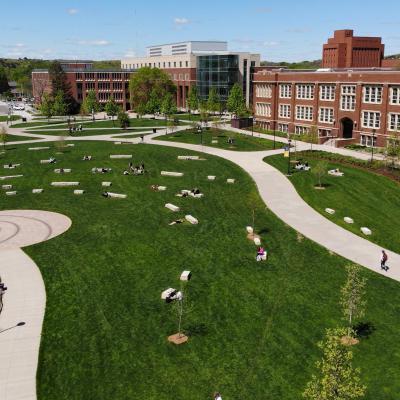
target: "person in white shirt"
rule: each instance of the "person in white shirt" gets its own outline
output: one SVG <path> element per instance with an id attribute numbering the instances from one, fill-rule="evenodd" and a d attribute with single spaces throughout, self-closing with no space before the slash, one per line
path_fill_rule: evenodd
<path id="1" fill-rule="evenodd" d="M 214 400 L 222 400 L 222 397 L 220 393 L 218 392 L 217 391 L 214 395 Z"/>

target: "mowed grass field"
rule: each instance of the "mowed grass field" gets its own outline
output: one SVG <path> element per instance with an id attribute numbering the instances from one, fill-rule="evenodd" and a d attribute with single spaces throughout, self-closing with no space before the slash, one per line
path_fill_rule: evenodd
<path id="1" fill-rule="evenodd" d="M 339 304 L 340 289 L 345 279 L 345 260 L 303 238 L 275 217 L 262 202 L 252 181 L 244 171 L 229 162 L 207 155 L 205 161 L 179 161 L 176 156 L 196 153 L 151 145 L 116 146 L 109 143 L 79 142 L 68 153 L 56 154 L 56 150 L 29 152 L 25 144 L 7 152 L 3 162 L 23 163 L 17 171 L 25 177 L 2 182 L 13 184 L 18 193 L 15 197 L 0 196 L 2 209 L 40 209 L 63 213 L 72 219 L 72 227 L 62 236 L 24 249 L 38 264 L 46 285 L 47 301 L 38 372 L 38 399 L 78 400 L 175 399 L 205 400 L 217 390 L 227 399 L 288 400 L 299 399 L 321 355 L 316 344 L 323 337 L 325 328 L 343 325 Z M 367 270 L 362 271 L 368 279 L 366 316 L 361 321 L 370 323 L 376 330 L 354 348 L 354 365 L 360 367 L 363 382 L 368 386 L 366 400 L 394 400 L 400 391 L 400 345 L 398 341 L 400 301 L 400 284 Z M 161 290 L 179 285 L 179 275 L 184 270 L 192 270 L 193 277 L 189 284 L 191 311 L 184 320 L 183 329 L 191 336 L 188 343 L 178 347 L 167 342 L 167 336 L 177 331 L 177 318 L 170 305 L 160 301 Z M 253 209 L 256 217 L 256 229 L 269 252 L 268 262 L 256 263 L 254 244 L 247 240 L 245 227 L 252 223 Z M 109 154 L 133 154 L 133 164 L 144 162 L 148 173 L 144 176 L 123 176 L 122 171 L 130 160 L 110 160 Z M 51 188 L 50 183 L 55 180 L 78 180 L 86 193 L 82 196 L 72 195 L 73 188 Z M 110 191 L 128 194 L 128 199 L 107 199 L 102 197 L 101 181 L 113 181 Z M 168 222 L 189 213 L 199 219 L 199 226 L 183 225 L 168 226 Z M 198 187 L 206 195 L 201 199 L 175 197 L 176 191 Z M 185 172 L 183 178 L 161 177 L 160 170 Z M 110 174 L 94 175 L 89 171 L 95 166 L 113 168 Z M 40 165 L 38 160 L 54 156 L 59 160 L 56 165 Z M 180 206 L 182 211 L 174 214 L 163 206 L 167 201 Z M 153 183 L 167 186 L 166 192 L 153 192 L 148 188 Z M 59 167 L 72 168 L 72 173 L 61 176 L 52 171 Z M 83 154 L 92 154 L 93 162 L 81 162 Z M 45 188 L 44 194 L 31 194 L 31 188 Z M 206 175 L 217 175 L 216 182 L 207 181 Z M 226 178 L 236 178 L 233 186 L 226 183 Z"/>
<path id="2" fill-rule="evenodd" d="M 162 140 L 200 145 L 202 144 L 208 146 L 237 151 L 254 151 L 269 150 L 274 148 L 273 141 L 256 137 L 249 136 L 226 130 L 219 130 L 211 127 L 210 129 L 204 130 L 202 134 L 198 133 L 196 129 L 189 129 L 184 131 L 180 131 L 163 136 L 156 137 L 155 140 Z M 276 142 L 276 149 L 282 147 L 282 143 Z M 233 144 L 228 143 L 229 138 L 234 140 Z M 213 143 L 213 141 L 217 141 L 217 143 Z"/>
<path id="3" fill-rule="evenodd" d="M 317 190 L 313 188 L 317 183 L 317 177 L 310 171 L 295 172 L 293 167 L 293 174 L 290 179 L 301 197 L 311 206 L 326 217 L 344 228 L 360 236 L 398 253 L 400 252 L 400 209 L 399 205 L 400 191 L 400 184 L 384 176 L 367 171 L 342 165 L 338 163 L 328 162 L 328 170 L 338 168 L 344 173 L 344 177 L 337 177 L 326 174 L 322 179 L 322 183 L 326 186 L 325 190 Z M 283 173 L 287 173 L 287 158 L 280 155 L 265 158 L 266 162 L 277 168 Z M 319 161 L 314 159 L 305 159 L 300 151 L 296 156 L 308 161 L 312 170 Z M 360 227 L 367 227 L 372 230 L 372 235 L 366 236 L 360 231 Z M 348 224 L 342 219 L 347 216 L 354 219 L 354 224 Z M 336 210 L 335 214 L 331 215 L 325 212 L 326 207 Z"/>

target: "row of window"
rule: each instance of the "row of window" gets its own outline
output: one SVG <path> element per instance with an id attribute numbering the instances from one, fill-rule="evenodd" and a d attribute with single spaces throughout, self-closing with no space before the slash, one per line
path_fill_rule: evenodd
<path id="1" fill-rule="evenodd" d="M 362 111 L 361 125 L 365 128 L 379 129 L 381 125 L 381 113 L 374 111 Z M 296 120 L 313 121 L 313 106 L 298 105 L 295 110 L 295 116 Z M 334 108 L 320 107 L 318 115 L 318 121 L 321 123 L 334 123 Z M 400 113 L 388 113 L 388 130 L 395 131 L 400 131 Z M 267 103 L 256 103 L 256 115 L 260 116 L 269 117 L 271 116 L 271 104 Z M 287 104 L 279 104 L 279 118 L 291 118 L 291 105 Z"/>
<path id="2" fill-rule="evenodd" d="M 379 85 L 365 85 L 363 88 L 363 103 L 372 104 L 382 104 L 382 99 L 383 87 Z M 356 97 L 356 85 L 341 85 L 340 91 L 341 95 L 341 104 L 343 104 L 344 110 L 350 110 L 355 107 Z M 314 96 L 315 84 L 296 84 L 296 99 L 302 99 L 313 100 Z M 334 101 L 335 99 L 336 86 L 332 84 L 328 85 L 319 85 L 319 99 L 325 101 Z M 272 96 L 272 85 L 265 84 L 256 85 L 256 97 L 271 98 Z M 392 86 L 389 91 L 389 98 L 390 104 L 396 105 L 400 104 L 400 86 Z M 292 84 L 279 84 L 279 98 L 288 99 L 292 97 Z"/>
<path id="3" fill-rule="evenodd" d="M 184 81 L 189 81 L 190 77 L 191 76 L 187 73 L 183 74 L 178 74 L 174 73 L 176 74 L 169 74 L 171 79 L 172 80 L 177 81 L 177 80 L 181 81 L 186 80 Z"/>
<path id="4" fill-rule="evenodd" d="M 86 73 L 80 72 L 77 73 L 75 73 L 75 79 L 79 81 L 85 79 L 86 81 L 91 80 L 93 81 L 97 79 L 98 81 L 102 80 L 107 81 L 112 80 L 116 80 L 120 81 L 124 79 L 129 81 L 130 77 L 130 73 L 122 73 L 118 72 L 112 73 L 96 73 L 90 72 L 92 73 L 84 72 Z"/>
<path id="5" fill-rule="evenodd" d="M 136 69 L 144 67 L 165 68 L 181 68 L 185 67 L 188 68 L 189 66 L 189 61 L 181 61 L 177 62 L 176 61 L 172 62 L 159 62 L 137 63 L 123 64 L 122 67 L 124 69 Z"/>

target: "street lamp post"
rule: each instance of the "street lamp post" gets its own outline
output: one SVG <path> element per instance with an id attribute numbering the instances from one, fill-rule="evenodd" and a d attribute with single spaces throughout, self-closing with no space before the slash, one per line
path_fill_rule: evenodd
<path id="1" fill-rule="evenodd" d="M 274 122 L 273 135 L 274 138 L 273 143 L 273 148 L 275 151 L 276 145 L 276 127 Z"/>
<path id="2" fill-rule="evenodd" d="M 376 131 L 374 128 L 372 131 L 372 146 L 371 159 L 371 163 L 373 162 L 374 152 L 374 146 Z"/>
<path id="3" fill-rule="evenodd" d="M 290 155 L 291 143 L 291 139 L 288 139 L 288 171 L 287 175 L 289 176 L 291 175 L 290 172 L 291 172 L 290 169 Z"/>
<path id="4" fill-rule="evenodd" d="M 18 327 L 23 326 L 27 323 L 23 322 L 20 322 L 15 325 L 8 328 L 4 329 L 0 331 L 0 334 L 4 332 L 12 329 Z"/>
<path id="5" fill-rule="evenodd" d="M 95 121 L 94 110 L 92 107 L 92 117 L 93 123 Z"/>

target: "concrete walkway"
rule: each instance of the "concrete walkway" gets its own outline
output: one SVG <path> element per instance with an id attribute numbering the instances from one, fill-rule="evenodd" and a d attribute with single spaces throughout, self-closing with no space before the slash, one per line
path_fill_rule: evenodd
<path id="1" fill-rule="evenodd" d="M 8 289 L 3 296 L 3 310 L 0 317 L 0 400 L 36 400 L 36 375 L 42 327 L 46 302 L 45 288 L 40 271 L 34 261 L 23 252 L 20 247 L 26 246 L 48 240 L 66 231 L 71 225 L 71 220 L 63 215 L 51 212 L 28 210 L 18 210 L 14 211 L 0 211 L 0 276 Z M 24 326 L 15 326 L 20 322 L 24 322 Z"/>

